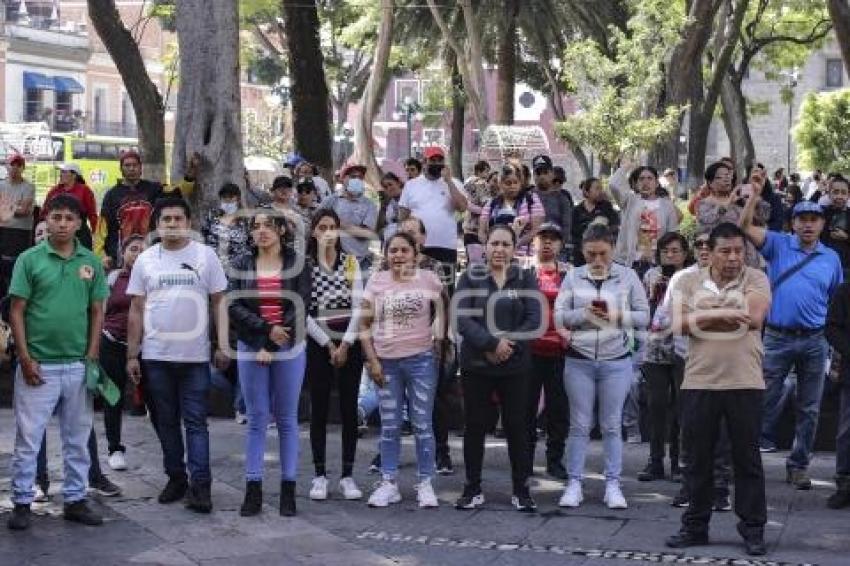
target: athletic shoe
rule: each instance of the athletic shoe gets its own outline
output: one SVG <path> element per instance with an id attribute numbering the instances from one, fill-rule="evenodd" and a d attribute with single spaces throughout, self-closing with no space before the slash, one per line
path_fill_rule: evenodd
<path id="1" fill-rule="evenodd" d="M 684 485 L 676 495 L 671 502 L 671 506 L 679 508 L 685 508 L 689 506 L 689 499 L 686 492 Z"/>
<path id="2" fill-rule="evenodd" d="M 512 496 L 511 501 L 512 505 L 519 511 L 525 513 L 534 513 L 538 510 L 536 504 L 531 496 L 527 486 L 524 486 Z"/>
<path id="3" fill-rule="evenodd" d="M 727 512 L 731 511 L 732 507 L 728 493 L 724 492 L 718 492 L 714 494 L 713 505 L 713 511 L 720 512 Z"/>
<path id="4" fill-rule="evenodd" d="M 420 508 L 435 508 L 439 506 L 438 500 L 432 486 L 430 479 L 425 479 L 415 486 L 417 493 L 417 499 Z"/>
<path id="5" fill-rule="evenodd" d="M 567 484 L 562 496 L 559 501 L 559 507 L 575 508 L 579 507 L 583 500 L 582 485 L 579 480 L 570 480 Z"/>
<path id="6" fill-rule="evenodd" d="M 328 479 L 324 476 L 317 476 L 312 481 L 311 490 L 310 488 L 309 496 L 311 500 L 320 501 L 326 500 L 328 496 Z"/>
<path id="7" fill-rule="evenodd" d="M 450 475 L 454 473 L 454 470 L 451 458 L 449 454 L 445 454 L 438 456 L 436 463 L 436 470 L 439 475 Z"/>
<path id="8" fill-rule="evenodd" d="M 481 491 L 480 487 L 474 487 L 466 485 L 462 494 L 457 500 L 455 504 L 455 508 L 461 510 L 468 510 L 475 509 L 483 505 L 485 501 L 484 497 Z"/>
<path id="9" fill-rule="evenodd" d="M 401 502 L 402 498 L 397 485 L 394 481 L 385 479 L 380 481 L 376 484 L 376 488 L 368 499 L 368 506 L 379 508 L 387 507 L 391 504 L 395 504 Z"/>
<path id="10" fill-rule="evenodd" d="M 786 482 L 791 484 L 798 490 L 810 490 L 812 486 L 811 480 L 807 474 L 806 470 L 798 469 L 789 469 L 787 471 Z"/>
<path id="11" fill-rule="evenodd" d="M 359 500 L 364 496 L 351 476 L 340 478 L 339 485 L 340 490 L 342 493 L 345 500 Z"/>
<path id="12" fill-rule="evenodd" d="M 116 471 L 123 471 L 127 469 L 127 465 L 123 450 L 118 450 L 109 454 L 108 460 L 108 464 L 110 468 Z"/>
<path id="13" fill-rule="evenodd" d="M 35 486 L 35 493 L 34 502 L 39 503 L 43 503 L 48 502 L 50 498 L 48 492 L 40 486 Z"/>
<path id="14" fill-rule="evenodd" d="M 247 420 L 247 416 L 243 413 L 237 411 L 235 417 L 235 422 L 238 424 L 242 425 L 247 424 L 248 418 Z"/>
<path id="15" fill-rule="evenodd" d="M 621 491 L 619 481 L 615 480 L 610 480 L 606 482 L 606 489 L 604 498 L 604 502 L 609 509 L 625 509 L 628 507 L 627 502 Z"/>
<path id="16" fill-rule="evenodd" d="M 665 542 L 666 547 L 680 549 L 695 546 L 702 546 L 708 544 L 708 537 L 707 533 L 697 533 L 685 530 L 681 530 L 676 534 L 667 538 Z"/>
<path id="17" fill-rule="evenodd" d="M 381 473 L 381 456 L 379 452 L 372 460 L 370 464 L 369 471 L 371 473 Z"/>
<path id="18" fill-rule="evenodd" d="M 89 489 L 102 496 L 107 497 L 113 497 L 121 495 L 121 489 L 107 478 L 104 474 L 89 483 Z"/>
<path id="19" fill-rule="evenodd" d="M 63 505 L 63 518 L 66 520 L 79 523 L 90 526 L 98 526 L 103 524 L 103 520 L 102 516 L 95 512 L 90 508 L 85 500 L 81 500 Z"/>

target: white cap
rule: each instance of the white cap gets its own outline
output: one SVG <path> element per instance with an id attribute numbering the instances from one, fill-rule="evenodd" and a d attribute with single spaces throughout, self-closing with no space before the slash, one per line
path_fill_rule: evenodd
<path id="1" fill-rule="evenodd" d="M 77 175 L 82 176 L 81 170 L 78 164 L 74 163 L 63 163 L 59 168 L 60 171 L 74 171 Z"/>

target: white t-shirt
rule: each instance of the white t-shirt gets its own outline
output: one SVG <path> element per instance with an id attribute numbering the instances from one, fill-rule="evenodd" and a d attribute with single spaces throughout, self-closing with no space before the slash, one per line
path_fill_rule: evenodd
<path id="1" fill-rule="evenodd" d="M 457 223 L 455 217 L 455 211 L 448 186 L 442 178 L 435 180 L 428 179 L 424 174 L 406 182 L 399 203 L 400 207 L 409 209 L 412 215 L 420 219 L 426 228 L 427 236 L 425 247 L 435 247 L 456 250 L 457 246 Z M 456 187 L 463 193 L 463 186 L 459 180 L 453 179 Z"/>
<path id="2" fill-rule="evenodd" d="M 143 324 L 142 359 L 150 360 L 195 363 L 208 362 L 210 358 L 209 327 L 209 294 L 226 291 L 227 281 L 222 265 L 214 250 L 192 240 L 186 247 L 175 251 L 165 250 L 160 243 L 145 250 L 137 259 L 132 270 L 126 294 L 146 297 Z"/>

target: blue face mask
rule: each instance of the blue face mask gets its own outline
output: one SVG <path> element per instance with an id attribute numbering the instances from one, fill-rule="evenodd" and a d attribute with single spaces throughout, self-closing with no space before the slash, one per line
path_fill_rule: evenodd
<path id="1" fill-rule="evenodd" d="M 363 180 L 358 178 L 350 178 L 347 182 L 346 189 L 348 193 L 354 196 L 360 196 L 364 193 L 365 189 L 365 184 Z"/>

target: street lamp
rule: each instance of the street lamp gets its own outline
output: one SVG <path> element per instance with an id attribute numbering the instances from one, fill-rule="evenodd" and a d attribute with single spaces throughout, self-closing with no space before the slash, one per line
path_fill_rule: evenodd
<path id="1" fill-rule="evenodd" d="M 395 120 L 400 120 L 403 116 L 406 118 L 407 130 L 407 151 L 408 157 L 413 157 L 412 148 L 413 150 L 412 136 L 413 122 L 414 118 L 421 120 L 421 106 L 409 96 L 405 96 L 402 102 L 397 106 L 393 116 Z"/>
<path id="2" fill-rule="evenodd" d="M 787 88 L 788 110 L 787 145 L 787 153 L 786 174 L 791 175 L 791 157 L 792 135 L 791 131 L 793 120 L 793 111 L 795 88 L 798 86 L 799 76 L 798 68 L 794 67 L 791 71 L 782 73 L 788 80 Z"/>

